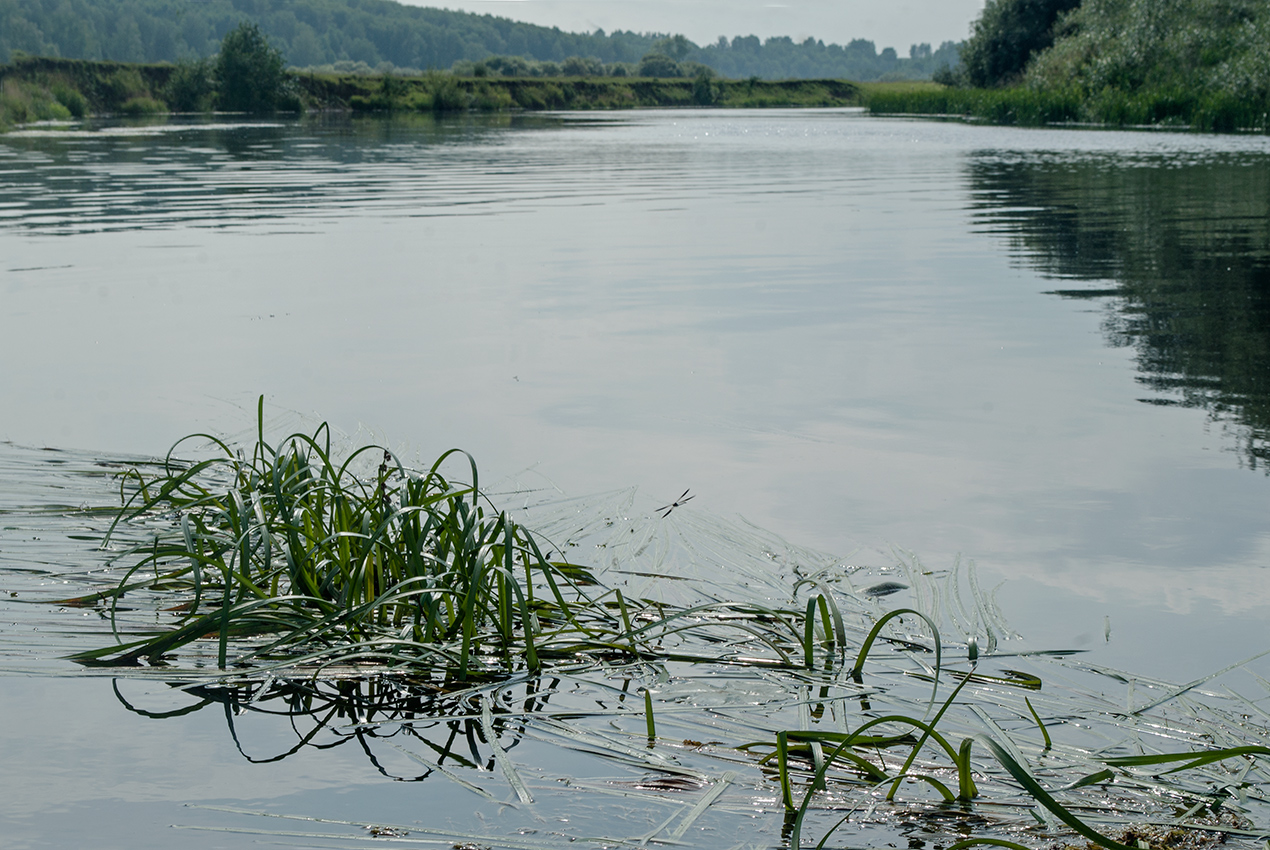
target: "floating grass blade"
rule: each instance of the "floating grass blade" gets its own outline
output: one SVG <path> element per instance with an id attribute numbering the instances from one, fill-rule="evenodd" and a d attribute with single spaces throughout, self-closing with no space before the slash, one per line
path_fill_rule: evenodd
<path id="1" fill-rule="evenodd" d="M 814 669 L 814 632 L 816 608 L 816 600 L 813 598 L 808 600 L 804 620 L 804 635 L 803 639 L 804 657 L 804 666 L 809 670 Z"/>
<path id="2" fill-rule="evenodd" d="M 1043 738 L 1044 744 L 1044 749 L 1047 751 L 1052 748 L 1052 740 L 1043 722 L 1028 698 L 1025 696 L 1024 701 Z"/>
<path id="3" fill-rule="evenodd" d="M 1109 765 L 1124 767 L 1132 766 L 1137 767 L 1169 764 L 1181 761 L 1186 763 L 1164 772 L 1169 773 L 1187 770 L 1207 764 L 1233 757 L 1258 755 L 1270 757 L 1270 748 L 1258 744 L 1208 751 L 1106 758 L 1100 760 Z"/>
<path id="4" fill-rule="evenodd" d="M 861 682 L 864 663 L 883 627 L 892 620 L 905 615 L 912 615 L 921 619 L 931 628 L 934 638 L 935 655 L 934 676 L 934 685 L 929 705 L 933 706 L 938 690 L 939 674 L 942 668 L 942 649 L 938 629 L 929 616 L 914 609 L 903 608 L 891 611 L 879 618 L 867 635 L 861 646 L 849 675 L 857 682 Z"/>
<path id="5" fill-rule="evenodd" d="M 1270 655 L 1270 649 L 1268 649 L 1195 680 L 1175 689 L 1153 701 L 1132 711 L 1133 715 L 1139 715 L 1174 699 L 1226 673 L 1244 666 L 1267 655 Z"/>
<path id="6" fill-rule="evenodd" d="M 965 676 L 945 700 L 939 711 L 929 724 L 921 724 L 924 732 L 910 752 L 894 780 L 886 797 L 888 801 L 893 799 L 901 780 L 907 773 L 922 747 L 929 738 L 936 735 L 935 727 L 943 717 L 961 691 L 970 680 L 970 676 Z M 962 798 L 967 800 L 975 795 L 973 780 L 969 778 L 969 741 L 963 743 L 959 752 L 953 753 L 945 742 L 944 747 L 958 768 L 961 792 L 967 795 Z M 965 770 L 961 769 L 964 760 Z"/>
<path id="7" fill-rule="evenodd" d="M 987 837 L 976 837 L 957 842 L 949 846 L 946 850 L 965 850 L 970 847 L 982 845 L 1005 847 L 1009 850 L 1032 850 L 1032 849 L 1018 843 L 1007 840 Z"/>
<path id="8" fill-rule="evenodd" d="M 810 584 L 819 589 L 819 604 L 822 616 L 825 620 L 825 630 L 830 643 L 829 648 L 831 652 L 837 646 L 845 653 L 846 647 L 846 638 L 845 623 L 839 607 L 828 585 L 820 579 L 815 577 L 802 579 L 796 583 L 794 589 L 796 593 L 803 584 Z M 829 628 L 832 621 L 832 630 Z"/>
<path id="9" fill-rule="evenodd" d="M 481 707 L 481 723 L 487 741 L 492 749 L 495 759 L 520 801 L 525 804 L 533 803 L 533 797 L 498 739 L 498 731 L 493 722 L 492 713 L 492 698 L 486 693 L 482 698 Z"/>
<path id="10" fill-rule="evenodd" d="M 668 840 L 675 841 L 681 839 L 694 822 L 725 792 L 736 776 L 735 771 L 726 771 L 714 785 L 693 807 L 667 836 Z"/>
<path id="11" fill-rule="evenodd" d="M 989 736 L 980 736 L 979 738 L 999 762 L 1032 797 L 1065 824 L 1081 835 L 1107 850 L 1136 850 L 1138 849 L 1113 840 L 1089 826 L 1056 801 L 1005 748 Z"/>

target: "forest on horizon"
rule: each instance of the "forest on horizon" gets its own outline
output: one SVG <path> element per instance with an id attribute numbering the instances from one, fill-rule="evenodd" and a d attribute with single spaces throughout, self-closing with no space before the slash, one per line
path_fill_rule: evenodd
<path id="1" fill-rule="evenodd" d="M 0 65 L 22 55 L 131 62 L 173 62 L 215 55 L 223 36 L 244 19 L 255 22 L 292 67 L 339 66 L 342 70 L 413 71 L 450 69 L 456 62 L 475 63 L 494 57 L 520 57 L 540 63 L 561 63 L 574 56 L 607 65 L 637 65 L 668 33 L 603 32 L 573 33 L 488 15 L 404 5 L 392 0 L 0 0 Z M 676 59 L 707 65 L 720 75 L 733 78 L 841 78 L 861 81 L 923 79 L 958 63 L 958 44 L 950 41 L 934 48 L 928 44 L 911 45 L 905 57 L 889 46 L 879 51 L 874 42 L 858 38 L 843 46 L 809 38 L 799 43 L 788 37 L 737 36 L 701 46 L 677 36 L 688 49 Z"/>

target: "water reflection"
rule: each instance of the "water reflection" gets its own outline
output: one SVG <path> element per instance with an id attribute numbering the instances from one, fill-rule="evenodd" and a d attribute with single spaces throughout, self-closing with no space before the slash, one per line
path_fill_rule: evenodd
<path id="1" fill-rule="evenodd" d="M 1135 349 L 1141 384 L 1154 392 L 1141 402 L 1203 409 L 1234 433 L 1243 464 L 1265 470 L 1270 456 L 1270 161 L 1260 155 L 1218 154 L 1186 160 L 1177 157 L 1067 156 L 1033 154 L 993 155 L 974 157 L 968 169 L 979 221 L 1008 238 L 1012 251 L 1049 277 L 1096 283 L 1083 289 L 1064 284 L 1053 291 L 1064 298 L 1107 300 L 1102 330 L 1109 345 Z"/>
<path id="2" fill-rule="evenodd" d="M 207 709 L 223 711 L 228 732 L 241 756 L 255 765 L 280 761 L 307 749 L 328 750 L 350 744 L 361 750 L 377 772 L 396 781 L 418 782 L 449 766 L 488 771 L 496 770 L 496 747 L 507 753 L 524 741 L 525 718 L 546 709 L 560 681 L 529 681 L 516 688 L 502 688 L 493 697 L 466 690 L 456 693 L 441 682 L 382 676 L 361 678 L 281 679 L 190 686 L 186 683 L 174 683 L 184 704 L 161 710 L 148 709 L 125 696 L 128 680 L 113 680 L 114 695 L 129 712 L 152 719 L 174 719 Z M 261 743 L 254 724 L 255 718 L 268 718 L 267 734 Z M 422 765 L 422 772 L 405 769 Z"/>
<path id="3" fill-rule="evenodd" d="M 404 115 L 390 120 L 319 116 L 299 122 L 260 121 L 216 122 L 194 119 L 112 122 L 80 129 L 42 128 L 8 134 L 0 151 L 0 185 L 5 185 L 6 203 L 0 203 L 0 225 L 65 235 L 90 232 L 166 228 L 182 225 L 223 228 L 263 219 L 338 213 L 367 207 L 404 209 L 438 205 L 450 207 L 488 200 L 481 192 L 467 199 L 437 198 L 433 187 L 438 170 L 479 177 L 488 165 L 485 149 L 506 142 L 507 132 L 559 127 L 569 119 L 547 116 L 478 115 L 439 119 L 430 115 Z"/>

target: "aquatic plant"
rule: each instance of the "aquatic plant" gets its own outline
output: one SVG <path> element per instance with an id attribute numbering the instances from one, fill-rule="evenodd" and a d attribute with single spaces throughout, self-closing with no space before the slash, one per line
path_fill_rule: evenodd
<path id="1" fill-rule="evenodd" d="M 1238 834 L 1263 840 L 1266 836 L 1233 823 L 1195 817 L 1207 811 L 1215 816 L 1232 796 L 1241 801 L 1249 797 L 1244 783 L 1233 792 L 1230 783 L 1215 783 L 1204 789 L 1205 778 L 1169 782 L 1168 775 L 1231 760 L 1243 761 L 1242 777 L 1250 773 L 1253 758 L 1270 756 L 1270 747 L 1257 744 L 1124 756 L 1070 752 L 1070 767 L 1088 771 L 1054 791 L 1042 786 L 1017 743 L 976 704 L 970 710 L 993 732 L 967 735 L 954 747 L 950 731 L 939 726 L 969 683 L 1040 690 L 1041 680 L 1016 673 L 1005 679 L 976 673 L 977 650 L 973 642 L 969 648 L 970 671 L 943 671 L 961 679 L 930 717 L 935 701 L 940 661 L 933 666 L 936 688 L 923 715 L 873 712 L 867 698 L 861 697 L 861 724 L 847 733 L 805 728 L 778 731 L 774 743 L 760 741 L 743 745 L 741 749 L 773 748 L 761 763 L 774 763 L 787 816 L 789 847 L 798 850 L 814 797 L 830 791 L 829 777 L 836 767 L 840 782 L 866 790 L 865 800 L 883 791 L 886 803 L 894 800 L 902 782 L 920 781 L 937 792 L 944 806 L 968 806 L 981 800 L 975 774 L 998 785 L 1008 776 L 1033 804 L 1033 814 L 1041 824 L 1061 825 L 1097 846 L 1109 850 L 1132 850 L 1156 846 L 1196 846 L 1197 835 L 1217 836 L 1207 843 L 1225 842 L 1225 835 Z M 1143 837 L 1141 822 L 1137 828 L 1091 822 L 1088 802 L 1061 803 L 1058 794 L 1119 782 L 1138 783 L 1145 792 L 1186 802 L 1169 821 L 1152 824 L 1169 827 L 1165 840 L 1154 844 Z M 940 641 L 936 625 L 918 611 L 896 610 L 879 619 L 863 643 L 850 674 L 858 682 L 876 638 L 887 620 L 905 615 L 920 616 L 932 631 L 937 653 Z M 1046 725 L 1027 697 L 1022 701 L 1043 742 L 1038 756 L 1054 771 L 1054 744 Z M 1133 712 L 1138 715 L 1171 701 L 1220 674 L 1239 668 L 1266 652 L 1170 692 Z M 984 844 L 1027 850 L 1024 844 L 996 837 L 973 837 L 954 843 L 955 849 Z M 827 829 L 815 846 L 820 850 L 860 807 L 857 803 Z M 1151 777 L 1117 774 L 1113 768 L 1156 769 L 1170 768 Z M 997 763 L 992 767 L 971 763 L 976 743 Z M 919 766 L 918 757 L 929 744 L 950 766 L 928 758 Z M 794 773 L 809 776 L 800 801 L 796 801 Z M 1105 803 L 1092 809 L 1104 817 L 1119 813 Z M 1175 741 L 1178 730 L 1168 730 L 1166 737 Z"/>
<path id="2" fill-rule="evenodd" d="M 1047 831 L 1070 831 L 1108 850 L 1142 847 L 1129 818 L 1159 810 L 1156 796 L 1178 807 L 1166 824 L 1171 831 L 1258 836 L 1245 822 L 1224 818 L 1270 748 L 1196 722 L 1191 733 L 1175 717 L 1164 727 L 1145 715 L 1201 686 L 1207 679 L 1165 691 L 1138 708 L 1120 707 L 1109 727 L 1126 733 L 1093 749 L 1070 743 L 1072 713 L 1105 717 L 1102 702 L 1043 693 L 1040 676 L 1015 669 L 989 675 L 974 641 L 966 646 L 967 667 L 947 663 L 936 616 L 914 607 L 882 611 L 866 601 L 901 584 L 889 581 L 855 593 L 843 569 L 798 567 L 739 602 L 723 587 L 653 571 L 626 556 L 649 545 L 632 527 L 615 528 L 611 556 L 638 576 L 691 585 L 682 604 L 622 586 L 600 565 L 585 567 L 553 554 L 575 544 L 530 531 L 480 489 L 472 457 L 452 449 L 425 470 L 410 470 L 380 446 L 365 446 L 337 460 L 329 427 L 266 442 L 262 402 L 251 452 L 201 434 L 215 450 L 206 460 L 178 461 L 182 440 L 162 463 L 139 467 L 122 478 L 123 506 L 109 534 L 138 541 L 115 559 L 124 572 L 114 587 L 61 603 L 99 607 L 114 623 L 119 644 L 75 655 L 85 664 L 196 663 L 181 674 L 198 705 L 225 705 L 232 734 L 236 705 L 314 719 L 287 753 L 311 743 L 333 717 L 358 718 L 325 733 L 327 743 L 354 739 L 369 753 L 398 730 L 424 750 L 393 749 L 426 769 L 419 779 L 434 770 L 492 800 L 487 791 L 442 767 L 462 735 L 475 757 L 477 737 L 522 803 L 533 800 L 534 789 L 507 752 L 526 735 L 601 754 L 630 767 L 715 783 L 667 835 L 677 840 L 737 777 L 733 769 L 713 779 L 666 756 L 667 750 L 759 768 L 785 812 L 788 847 L 817 829 L 822 848 L 861 806 L 935 807 L 992 831 L 953 844 L 1022 847 L 1018 816 L 1029 812 Z M 700 682 L 719 679 L 763 695 L 758 701 L 719 699 Z M 196 669 L 213 645 L 218 671 L 210 677 Z M 134 611 L 176 619 L 164 628 L 147 625 Z M 1144 741 L 1158 730 L 1171 747 L 1150 753 Z M 1233 761 L 1245 765 L 1235 780 L 1221 779 L 1220 767 Z M 684 515 L 666 510 L 655 526 L 666 529 Z M 463 483 L 443 471 L 453 464 L 470 479 Z M 578 702 L 543 710 L 567 693 Z M 862 617 L 844 617 L 845 604 L 859 605 Z M 579 510 L 566 510 L 576 530 Z"/>
<path id="3" fill-rule="evenodd" d="M 688 643 L 723 629 L 770 651 L 755 663 L 795 668 L 811 657 L 798 611 L 722 601 L 674 608 L 602 587 L 588 569 L 550 556 L 552 550 L 480 491 L 475 460 L 460 450 L 447 451 L 425 472 L 406 469 L 383 447 L 364 446 L 338 461 L 333 454 L 329 427 L 288 437 L 275 448 L 265 441 L 262 398 L 256 445 L 248 455 L 209 435 L 194 435 L 176 443 L 156 476 L 133 471 L 123 481 L 124 505 L 110 533 L 122 523 L 159 523 L 159 531 L 121 556 L 129 565 L 116 587 L 69 601 L 80 606 L 107 604 L 119 644 L 74 655 L 84 663 L 161 664 L 169 654 L 208 638 L 217 641 L 216 665 L 223 669 L 231 663 L 231 638 L 237 652 L 233 664 L 367 662 L 457 676 L 539 670 L 548 662 L 576 663 L 579 658 L 694 659 L 707 657 Z M 123 630 L 117 626 L 123 598 L 144 593 L 158 594 L 178 620 L 173 628 Z M 172 453 L 196 438 L 209 440 L 217 454 L 199 462 L 181 462 Z M 441 472 L 448 463 L 462 461 L 471 483 L 456 483 Z M 361 477 L 353 471 L 372 457 L 381 460 L 373 474 Z"/>

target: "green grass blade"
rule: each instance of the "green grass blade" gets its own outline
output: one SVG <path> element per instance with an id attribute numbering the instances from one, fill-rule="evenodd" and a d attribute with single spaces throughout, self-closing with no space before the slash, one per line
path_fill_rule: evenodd
<path id="1" fill-rule="evenodd" d="M 1247 745 L 1217 750 L 1193 752 L 1106 758 L 1100 759 L 1103 763 L 1114 766 L 1126 767 L 1131 766 L 1137 767 L 1169 764 L 1182 761 L 1188 762 L 1164 773 L 1178 772 L 1233 757 L 1255 755 L 1270 756 L 1270 748 L 1259 745 Z"/>
<path id="2" fill-rule="evenodd" d="M 1065 824 L 1081 835 L 1107 850 L 1139 850 L 1109 838 L 1082 821 L 1066 808 L 1060 804 L 1041 786 L 1020 763 L 995 740 L 987 736 L 979 736 L 979 738 L 1011 775 L 1032 797 Z"/>
<path id="3" fill-rule="evenodd" d="M 1025 696 L 1025 703 L 1031 715 L 1042 735 L 1044 743 L 1044 749 L 1048 751 L 1052 748 L 1052 740 L 1044 724 L 1029 699 Z"/>

